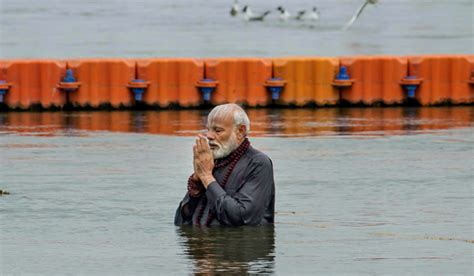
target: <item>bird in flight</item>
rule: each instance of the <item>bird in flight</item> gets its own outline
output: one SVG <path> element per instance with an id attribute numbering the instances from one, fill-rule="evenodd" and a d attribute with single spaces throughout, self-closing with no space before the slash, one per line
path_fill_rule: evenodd
<path id="1" fill-rule="evenodd" d="M 375 4 L 379 1 L 377 0 L 365 0 L 365 2 L 357 9 L 355 13 L 350 20 L 346 23 L 342 29 L 345 30 L 349 29 L 352 25 L 357 19 L 361 14 L 367 5 L 371 4 Z"/>

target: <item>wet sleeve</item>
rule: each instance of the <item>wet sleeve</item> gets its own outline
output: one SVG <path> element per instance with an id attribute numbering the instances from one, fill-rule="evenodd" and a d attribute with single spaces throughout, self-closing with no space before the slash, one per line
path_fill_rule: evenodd
<path id="1" fill-rule="evenodd" d="M 180 202 L 175 214 L 174 224 L 177 225 L 188 225 L 192 224 L 192 218 L 195 210 L 199 202 L 200 198 L 201 197 L 191 197 L 188 192 L 186 194 L 182 201 Z"/>
<path id="2" fill-rule="evenodd" d="M 242 187 L 232 196 L 228 195 L 224 189 L 215 181 L 210 184 L 207 189 L 206 194 L 208 201 L 215 210 L 217 218 L 222 224 L 235 226 L 244 225 L 255 225 L 261 223 L 265 212 L 265 209 L 272 197 L 273 179 L 273 171 L 271 161 L 267 158 L 260 158 L 260 160 L 253 162 L 250 166 L 249 172 L 243 183 L 240 186 Z"/>

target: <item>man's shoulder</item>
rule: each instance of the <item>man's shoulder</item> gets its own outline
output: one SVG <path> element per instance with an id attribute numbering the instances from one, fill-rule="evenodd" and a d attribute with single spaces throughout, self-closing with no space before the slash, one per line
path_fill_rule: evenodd
<path id="1" fill-rule="evenodd" d="M 248 156 L 252 163 L 259 164 L 267 165 L 271 166 L 272 164 L 272 162 L 270 158 L 263 152 L 259 150 L 252 147 L 250 147 L 248 151 Z"/>

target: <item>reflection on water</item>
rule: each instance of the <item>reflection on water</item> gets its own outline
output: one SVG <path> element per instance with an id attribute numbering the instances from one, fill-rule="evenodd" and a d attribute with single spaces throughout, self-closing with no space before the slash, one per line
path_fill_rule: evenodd
<path id="1" fill-rule="evenodd" d="M 474 107 L 428 107 L 424 108 L 357 108 L 291 109 L 249 109 L 248 113 L 251 121 L 252 136 L 308 136 L 331 135 L 391 135 L 425 133 L 433 130 L 464 127 L 472 126 L 474 115 Z M 169 135 L 188 136 L 194 135 L 204 130 L 208 110 L 179 110 L 181 111 L 107 112 L 78 112 L 70 113 L 54 112 L 34 113 L 12 112 L 0 114 L 0 132 L 43 136 L 64 135 L 69 136 L 82 135 L 81 130 L 146 133 Z"/>
<path id="2" fill-rule="evenodd" d="M 473 152 L 474 148 L 473 107 L 450 108 L 282 109 L 249 109 L 254 134 L 251 141 L 255 147 L 264 151 L 273 161 L 277 189 L 275 229 L 271 228 L 176 228 L 173 223 L 175 210 L 186 189 L 186 180 L 192 172 L 192 146 L 195 140 L 189 136 L 204 129 L 206 110 L 196 111 L 38 113 L 14 112 L 0 114 L 0 188 L 9 191 L 10 195 L 0 197 L 0 274 L 25 274 L 44 275 L 65 274 L 104 275 L 202 274 L 257 273 L 288 275 L 381 274 L 472 275 Z"/>
<path id="3" fill-rule="evenodd" d="M 186 226 L 178 227 L 177 232 L 180 239 L 180 243 L 189 258 L 193 260 L 195 273 L 209 273 L 213 272 L 230 273 L 237 273 L 241 274 L 248 273 L 272 273 L 274 270 L 274 262 L 275 234 L 273 225 L 268 226 L 231 228 L 223 227 L 199 228 Z"/>

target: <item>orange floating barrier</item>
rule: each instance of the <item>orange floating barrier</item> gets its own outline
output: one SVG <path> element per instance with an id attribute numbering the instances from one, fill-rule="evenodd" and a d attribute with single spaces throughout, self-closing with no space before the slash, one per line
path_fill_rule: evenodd
<path id="1" fill-rule="evenodd" d="M 287 82 L 288 81 L 286 81 L 282 79 L 276 78 L 273 78 L 266 80 L 264 86 L 267 87 L 284 87 Z"/>
<path id="2" fill-rule="evenodd" d="M 251 106 L 261 106 L 266 105 L 269 101 L 270 97 L 264 85 L 266 81 L 272 77 L 272 63 L 269 59 L 251 58 L 240 58 L 238 59 L 211 59 L 205 60 L 205 78 L 215 80 L 219 83 L 215 91 L 211 97 L 212 104 L 219 104 L 231 102 L 245 104 Z"/>
<path id="3" fill-rule="evenodd" d="M 294 104 L 298 106 L 302 106 L 310 104 L 325 105 L 335 105 L 339 99 L 339 90 L 332 86 L 333 79 L 338 70 L 339 62 L 337 58 L 323 58 L 301 57 L 295 58 L 279 58 L 273 60 L 274 68 L 274 77 L 281 78 L 287 82 L 281 97 L 282 104 Z"/>
<path id="4" fill-rule="evenodd" d="M 407 76 L 400 80 L 400 84 L 403 85 L 413 85 L 420 86 L 423 80 L 422 78 L 418 78 L 414 76 Z"/>
<path id="5" fill-rule="evenodd" d="M 0 102 L 3 109 L 28 109 L 36 106 L 46 109 L 84 107 L 96 108 L 107 107 L 117 108 L 138 106 L 172 107 L 195 107 L 204 103 L 214 105 L 231 102 L 252 106 L 267 106 L 273 103 L 298 106 L 332 106 L 341 103 L 368 105 L 390 105 L 411 104 L 414 99 L 422 105 L 454 104 L 459 105 L 474 104 L 474 55 L 446 55 L 442 56 L 418 56 L 406 57 L 384 56 L 368 56 L 335 58 L 301 57 L 276 58 L 272 60 L 263 58 L 222 58 L 202 60 L 189 58 L 139 59 L 85 59 L 61 61 L 55 60 L 0 60 Z"/>
<path id="6" fill-rule="evenodd" d="M 196 106 L 200 104 L 201 100 L 198 90 L 195 86 L 198 81 L 204 78 L 204 61 L 196 59 L 143 59 L 137 60 L 137 78 L 144 80 L 149 82 L 149 86 L 144 95 L 144 103 L 151 105 L 157 105 L 161 107 L 166 107 L 172 105 L 177 105 L 184 107 Z"/>
<path id="7" fill-rule="evenodd" d="M 131 106 L 133 102 L 133 96 L 131 92 L 128 88 L 130 81 L 135 78 L 135 61 L 124 59 L 81 59 L 79 60 L 68 60 L 67 63 L 68 68 L 73 70 L 75 78 L 81 83 L 80 88 L 75 92 L 70 93 L 70 101 L 73 106 L 89 106 L 95 108 L 105 105 L 110 105 L 115 108 L 126 106 Z"/>
<path id="8" fill-rule="evenodd" d="M 422 105 L 432 105 L 445 103 L 462 104 L 473 103 L 474 87 L 468 83 L 472 78 L 474 70 L 474 56 L 422 56 L 420 57 L 411 57 L 408 59 L 409 63 L 409 69 L 410 75 L 416 76 L 422 78 L 423 82 L 416 97 Z"/>
<path id="9" fill-rule="evenodd" d="M 211 79 L 200 79 L 196 84 L 197 89 L 198 89 L 202 96 L 202 99 L 205 104 L 209 104 L 210 103 L 212 94 L 215 90 L 219 82 Z"/>
<path id="10" fill-rule="evenodd" d="M 12 83 L 8 83 L 4 81 L 3 81 L 1 82 L 0 83 L 0 89 L 3 90 L 9 90 L 12 85 L 13 87 L 13 84 Z"/>
<path id="11" fill-rule="evenodd" d="M 66 101 L 69 102 L 69 94 L 70 92 L 74 92 L 78 90 L 81 84 L 80 82 L 77 82 L 74 76 L 72 69 L 68 69 L 66 70 L 66 74 L 62 79 L 62 80 L 57 87 L 60 90 L 65 93 L 66 93 Z"/>
<path id="12" fill-rule="evenodd" d="M 81 83 L 79 82 L 60 82 L 58 86 L 57 87 L 58 89 L 66 91 L 75 91 L 80 88 Z"/>
<path id="13" fill-rule="evenodd" d="M 352 86 L 354 82 L 354 79 L 335 79 L 331 84 L 335 87 L 339 88 L 340 89 L 347 88 Z"/>
<path id="14" fill-rule="evenodd" d="M 466 56 L 467 59 L 470 65 L 470 76 L 468 80 L 468 82 L 471 86 L 470 92 L 471 98 L 471 102 L 473 102 L 474 92 L 474 55 L 469 55 L 471 56 Z"/>
<path id="15" fill-rule="evenodd" d="M 280 99 L 280 93 L 281 95 L 283 89 L 286 84 L 286 81 L 280 78 L 271 78 L 266 81 L 264 85 L 271 94 L 271 98 L 274 103 Z"/>
<path id="16" fill-rule="evenodd" d="M 141 81 L 131 80 L 127 86 L 127 87 L 131 89 L 147 89 L 149 87 L 150 83 L 151 82 L 145 81 Z"/>
<path id="17" fill-rule="evenodd" d="M 0 77 L 2 87 L 8 91 L 4 96 L 4 103 L 10 108 L 14 108 L 27 109 L 35 105 L 47 108 L 58 107 L 63 105 L 65 101 L 65 96 L 56 88 L 61 77 L 65 72 L 66 66 L 64 62 L 53 60 L 2 60 L 0 63 Z"/>
<path id="18" fill-rule="evenodd" d="M 346 67 L 350 76 L 354 81 L 352 87 L 344 90 L 341 94 L 341 100 L 346 101 L 352 104 L 361 104 L 370 105 L 379 103 L 390 104 L 401 104 L 405 98 L 404 88 L 400 85 L 400 81 L 407 76 L 408 63 L 406 57 L 381 56 L 379 57 L 345 57 L 341 58 L 341 65 Z"/>

